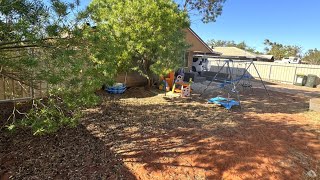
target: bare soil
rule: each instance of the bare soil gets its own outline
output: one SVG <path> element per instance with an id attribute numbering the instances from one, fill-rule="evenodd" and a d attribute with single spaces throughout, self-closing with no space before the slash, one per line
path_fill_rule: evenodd
<path id="1" fill-rule="evenodd" d="M 9 133 L 3 130 L 0 133 L 0 179 L 148 179 L 296 179 L 320 179 L 320 113 L 308 113 L 308 98 L 301 96 L 271 91 L 269 98 L 262 89 L 253 89 L 254 93 L 244 92 L 241 96 L 243 109 L 235 108 L 230 111 L 205 102 L 211 96 L 203 97 L 194 94 L 191 98 L 171 98 L 159 93 L 155 90 L 147 91 L 142 88 L 131 88 L 122 95 L 110 95 L 103 92 L 98 93 L 104 98 L 103 103 L 97 107 L 85 110 L 85 116 L 78 127 L 73 129 L 62 129 L 57 134 L 38 137 L 32 135 L 27 131 L 18 131 L 14 133 Z M 312 169 L 318 177 L 311 177 L 306 174 Z"/>

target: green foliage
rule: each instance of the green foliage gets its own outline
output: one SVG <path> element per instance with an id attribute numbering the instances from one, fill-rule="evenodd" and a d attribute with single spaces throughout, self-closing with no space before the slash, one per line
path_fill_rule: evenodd
<path id="1" fill-rule="evenodd" d="M 188 13 L 179 10 L 177 4 L 170 0 L 160 0 L 156 1 L 142 0 L 123 1 L 113 0 L 94 0 L 86 12 L 76 12 L 79 1 L 71 2 L 55 0 L 46 3 L 36 0 L 29 0 L 13 1 L 5 0 L 0 2 L 0 62 L 0 75 L 18 80 L 22 83 L 36 88 L 37 82 L 47 82 L 49 87 L 49 95 L 48 99 L 35 102 L 33 108 L 22 121 L 16 121 L 13 117 L 12 124 L 7 127 L 12 130 L 17 126 L 31 128 L 34 134 L 42 134 L 54 132 L 65 126 L 74 126 L 81 115 L 80 110 L 98 103 L 100 99 L 93 93 L 104 84 L 112 84 L 117 73 L 130 70 L 137 71 L 149 78 L 154 74 L 165 74 L 183 64 L 183 56 L 187 46 L 182 29 L 189 27 Z M 92 28 L 87 22 L 95 24 Z"/>
<path id="2" fill-rule="evenodd" d="M 309 52 L 306 52 L 302 60 L 305 62 L 312 64 L 315 64 L 320 65 L 320 51 L 316 49 L 311 49 L 309 50 L 307 51 Z"/>
<path id="3" fill-rule="evenodd" d="M 201 19 L 203 23 L 215 22 L 217 17 L 222 14 L 222 12 L 223 4 L 224 4 L 226 0 L 185 0 L 182 2 L 182 6 L 185 12 L 189 12 L 193 14 L 197 14 L 202 17 Z"/>
<path id="4" fill-rule="evenodd" d="M 210 40 L 206 43 L 211 47 L 236 47 L 247 51 L 250 52 L 258 54 L 261 54 L 261 52 L 258 52 L 256 49 L 249 46 L 243 41 L 239 43 L 237 43 L 234 41 L 217 40 L 211 39 L 213 40 Z"/>
<path id="5" fill-rule="evenodd" d="M 29 127 L 32 129 L 34 135 L 43 135 L 43 134 L 55 132 L 62 127 L 68 126 L 71 127 L 75 127 L 78 123 L 78 119 L 81 115 L 80 111 L 74 110 L 76 109 L 66 111 L 68 105 L 64 103 L 61 99 L 51 97 L 45 101 L 41 100 L 37 100 L 34 104 L 34 108 L 30 111 L 26 117 L 20 121 L 16 123 L 16 126 Z"/>
<path id="6" fill-rule="evenodd" d="M 270 54 L 274 56 L 275 58 L 279 60 L 285 57 L 295 56 L 296 57 L 300 57 L 301 55 L 301 47 L 293 45 L 284 45 L 279 43 L 273 42 L 269 41 L 271 40 L 266 39 L 264 42 L 264 43 L 267 47 L 265 49 L 267 54 Z"/>
<path id="7" fill-rule="evenodd" d="M 31 110 L 22 121 L 17 121 L 13 118 L 8 128 L 13 129 L 16 123 L 20 126 L 31 128 L 35 134 L 41 134 L 54 132 L 63 126 L 74 126 L 79 116 L 79 112 L 81 108 L 94 105 L 99 102 L 99 98 L 93 93 L 105 83 L 112 83 L 117 70 L 115 67 L 117 63 L 112 52 L 118 52 L 114 47 L 114 42 L 103 41 L 109 36 L 99 37 L 92 35 L 92 28 L 85 26 L 86 16 L 78 17 L 75 11 L 77 3 L 68 3 L 56 0 L 52 0 L 50 5 L 45 5 L 42 1 L 32 0 L 23 0 L 21 1 L 0 1 L 0 25 L 1 29 L 0 38 L 0 75 L 18 80 L 23 84 L 36 87 L 37 82 L 47 82 L 49 87 L 49 98 L 45 102 L 37 101 Z M 98 54 L 93 45 L 97 44 L 106 49 L 114 49 L 107 54 L 101 51 Z M 59 102 L 55 97 L 59 97 Z"/>
<path id="8" fill-rule="evenodd" d="M 104 62 L 113 59 L 116 64 L 112 64 L 112 67 L 121 71 L 129 71 L 127 70 L 137 71 L 149 79 L 153 73 L 158 75 L 165 74 L 174 69 L 182 65 L 183 61 L 183 56 L 187 46 L 182 30 L 190 25 L 186 13 L 179 10 L 177 4 L 170 0 L 160 0 L 156 1 L 144 0 L 121 1 L 117 0 L 93 0 L 89 7 L 92 14 L 91 17 L 96 26 L 96 29 L 91 38 L 96 39 L 97 43 L 92 45 L 95 53 L 95 57 L 100 61 Z M 114 46 L 111 48 L 105 48 L 109 43 Z M 110 58 L 106 59 L 103 58 L 112 55 Z M 101 41 L 102 38 L 106 41 Z"/>

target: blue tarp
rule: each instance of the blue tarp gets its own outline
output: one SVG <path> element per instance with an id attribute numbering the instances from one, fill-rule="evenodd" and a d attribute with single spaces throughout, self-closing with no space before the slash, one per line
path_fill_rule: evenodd
<path id="1" fill-rule="evenodd" d="M 241 104 L 237 101 L 230 99 L 228 100 L 227 98 L 219 97 L 214 97 L 216 98 L 212 98 L 208 100 L 209 103 L 213 103 L 224 106 L 225 108 L 229 110 L 230 108 L 231 110 L 232 106 L 239 105 Z"/>

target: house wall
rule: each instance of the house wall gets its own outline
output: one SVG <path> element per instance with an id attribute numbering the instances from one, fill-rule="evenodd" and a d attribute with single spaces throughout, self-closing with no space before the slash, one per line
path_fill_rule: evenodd
<path id="1" fill-rule="evenodd" d="M 192 69 L 192 65 L 194 52 L 192 51 L 188 51 L 188 67 L 187 65 L 188 70 L 191 70 Z"/>
<path id="2" fill-rule="evenodd" d="M 212 52 L 200 41 L 202 40 L 200 40 L 188 29 L 187 29 L 183 31 L 186 33 L 186 43 L 187 41 L 190 46 L 191 44 L 191 47 L 187 50 L 190 51 L 198 51 L 208 53 Z"/>
<path id="3" fill-rule="evenodd" d="M 188 61 L 187 67 L 189 71 L 192 67 L 192 65 L 193 55 L 197 53 L 197 52 L 206 53 L 212 53 L 212 52 L 208 47 L 203 44 L 204 42 L 196 35 L 189 29 L 185 29 L 184 31 L 186 36 L 186 40 L 191 47 L 187 50 L 188 56 L 187 62 Z"/>

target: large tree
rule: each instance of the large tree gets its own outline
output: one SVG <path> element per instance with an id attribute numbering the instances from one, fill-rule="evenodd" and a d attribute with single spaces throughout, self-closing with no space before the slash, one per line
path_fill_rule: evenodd
<path id="1" fill-rule="evenodd" d="M 37 88 L 38 82 L 47 82 L 49 87 L 48 99 L 44 100 L 34 100 L 32 109 L 25 117 L 23 121 L 19 121 L 23 126 L 31 127 L 36 134 L 55 131 L 60 127 L 66 125 L 76 123 L 76 117 L 81 107 L 94 104 L 99 99 L 93 94 L 102 84 L 112 80 L 116 72 L 116 62 L 113 55 L 118 50 L 113 48 L 114 42 L 104 43 L 102 48 L 114 49 L 102 57 L 95 53 L 92 44 L 96 44 L 109 36 L 105 36 L 101 39 L 97 39 L 92 34 L 93 29 L 84 24 L 87 21 L 78 15 L 77 8 L 79 1 L 71 2 L 67 3 L 63 1 L 53 0 L 45 3 L 38 0 L 22 0 L 18 1 L 4 0 L 0 2 L 0 75 L 12 79 L 16 80 L 23 84 Z M 13 114 L 8 120 L 8 122 L 15 122 L 15 110 Z"/>
<path id="2" fill-rule="evenodd" d="M 186 13 L 180 10 L 177 5 L 171 0 L 159 0 L 155 1 L 145 0 L 93 0 L 89 7 L 91 17 L 96 29 L 96 35 L 101 40 L 99 45 L 94 47 L 97 54 L 107 53 L 115 49 L 103 48 L 103 43 L 116 42 L 114 47 L 118 53 L 113 57 L 117 62 L 117 69 L 121 69 L 124 71 L 137 71 L 151 81 L 152 74 L 160 75 L 167 73 L 181 66 L 183 62 L 183 56 L 187 46 L 182 29 L 189 27 L 189 21 Z"/>
<path id="3" fill-rule="evenodd" d="M 265 50 L 267 54 L 271 54 L 272 55 L 277 59 L 279 60 L 285 57 L 294 56 L 301 56 L 301 47 L 293 45 L 285 45 L 275 42 L 270 41 L 269 39 L 265 39 L 264 43 L 266 46 Z"/>
<path id="4" fill-rule="evenodd" d="M 189 13 L 190 14 L 195 14 L 201 17 L 202 22 L 206 23 L 211 22 L 215 22 L 217 17 L 222 13 L 223 4 L 224 4 L 226 0 L 184 0 L 181 2 L 181 6 L 184 11 Z"/>
<path id="5" fill-rule="evenodd" d="M 307 51 L 304 56 L 302 60 L 305 62 L 312 64 L 316 64 L 320 65 L 320 51 L 317 49 L 311 49 Z"/>
<path id="6" fill-rule="evenodd" d="M 79 72 L 83 66 L 88 67 L 86 59 L 87 59 L 84 46 L 77 46 L 85 42 L 82 32 L 83 28 L 79 28 L 77 20 L 74 13 L 77 2 L 73 3 L 67 3 L 57 0 L 52 0 L 50 4 L 46 4 L 41 1 L 35 0 L 8 1 L 1 1 L 0 8 L 1 15 L 0 20 L 1 33 L 0 35 L 1 75 L 19 80 L 24 83 L 28 83 L 31 81 L 45 81 L 52 85 L 60 84 L 64 84 L 68 81 L 75 81 L 74 79 L 80 76 Z M 82 53 L 80 57 L 80 48 Z"/>
<path id="7" fill-rule="evenodd" d="M 0 38 L 0 75 L 7 77 L 36 88 L 36 84 L 41 81 L 49 83 L 49 98 L 44 100 L 35 100 L 32 109 L 19 124 L 32 128 L 35 134 L 39 134 L 54 131 L 65 125 L 73 125 L 78 116 L 79 108 L 87 105 L 91 105 L 99 99 L 93 94 L 104 83 L 111 83 L 117 73 L 130 70 L 137 71 L 151 80 L 152 74 L 164 74 L 180 66 L 187 46 L 182 29 L 187 28 L 189 24 L 187 13 L 181 11 L 173 1 L 169 0 L 150 1 L 146 0 L 119 1 L 115 0 L 93 1 L 87 12 L 76 12 L 79 1 L 72 3 L 56 0 L 44 3 L 43 1 L 33 0 L 11 1 L 1 1 L 0 8 L 0 25 L 1 29 Z M 9 122 L 14 122 L 16 117 L 13 113 Z"/>

